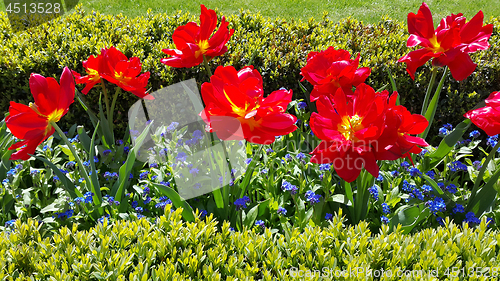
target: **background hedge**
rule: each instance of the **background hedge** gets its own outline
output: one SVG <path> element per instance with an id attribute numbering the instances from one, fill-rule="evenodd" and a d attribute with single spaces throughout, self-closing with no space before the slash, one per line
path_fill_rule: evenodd
<path id="1" fill-rule="evenodd" d="M 168 204 L 164 216 L 160 217 L 153 223 L 143 219 L 136 221 L 118 221 L 111 224 L 106 220 L 87 231 L 79 231 L 76 224 L 71 229 L 64 227 L 51 237 L 45 237 L 40 225 L 31 219 L 26 223 L 16 222 L 14 231 L 0 234 L 0 279 L 5 280 L 67 280 L 332 280 L 331 278 L 320 278 L 319 273 L 313 278 L 293 278 L 288 270 L 292 268 L 303 270 L 318 270 L 326 274 L 330 272 L 355 271 L 358 267 L 375 270 L 392 271 L 392 277 L 377 278 L 350 273 L 350 278 L 334 277 L 333 280 L 403 280 L 398 272 L 417 270 L 424 272 L 435 271 L 430 279 L 428 275 L 414 276 L 410 280 L 463 280 L 474 274 L 483 275 L 477 280 L 486 280 L 485 275 L 500 276 L 498 261 L 500 257 L 500 232 L 488 230 L 484 220 L 477 228 L 471 229 L 466 225 L 458 226 L 446 221 L 446 227 L 427 229 L 415 234 L 405 235 L 398 231 L 390 232 L 388 226 L 382 226 L 380 234 L 371 234 L 366 222 L 346 228 L 338 215 L 334 217 L 328 228 L 308 227 L 302 232 L 297 228 L 291 230 L 291 237 L 286 237 L 269 229 L 262 230 L 257 228 L 240 232 L 231 231 L 227 222 L 219 226 L 211 216 L 202 221 L 198 219 L 193 223 L 181 222 L 181 208 L 171 213 Z M 455 266 L 456 279 L 450 276 Z"/>
<path id="2" fill-rule="evenodd" d="M 408 35 L 405 23 L 385 18 L 376 24 L 364 24 L 350 17 L 339 22 L 333 22 L 324 17 L 322 21 L 311 20 L 307 22 L 265 18 L 259 15 L 242 12 L 227 18 L 235 32 L 228 44 L 229 51 L 223 56 L 214 59 L 210 64 L 214 68 L 218 65 L 233 65 L 238 69 L 251 62 L 260 71 L 264 79 L 265 94 L 283 87 L 293 89 L 295 98 L 305 98 L 297 82 L 301 79 L 300 69 L 306 62 L 307 54 L 311 51 L 320 51 L 332 46 L 350 51 L 354 55 L 361 54 L 361 64 L 372 68 L 372 73 L 366 82 L 376 89 L 389 83 L 387 69 L 391 70 L 402 98 L 402 103 L 415 113 L 419 113 L 430 75 L 430 63 L 419 69 L 413 82 L 405 70 L 405 65 L 396 61 L 410 50 L 405 46 Z M 10 100 L 26 103 L 32 100 L 28 83 L 30 73 L 35 72 L 47 76 L 59 77 L 65 65 L 83 74 L 82 61 L 93 55 L 99 54 L 101 48 L 113 45 L 129 56 L 138 56 L 143 63 L 143 70 L 152 72 L 149 86 L 152 92 L 160 88 L 186 79 L 195 78 L 199 83 L 207 80 L 202 66 L 188 69 L 176 69 L 161 64 L 159 59 L 165 57 L 161 50 L 174 47 L 171 37 L 175 28 L 190 21 L 198 21 L 198 15 L 182 14 L 170 15 L 149 13 L 143 17 L 129 18 L 122 16 L 101 15 L 97 12 L 87 13 L 78 7 L 75 12 L 66 17 L 23 32 L 15 33 L 11 28 L 5 13 L 0 12 L 0 91 L 2 95 L 0 110 L 7 112 Z M 478 66 L 476 71 L 464 81 L 458 83 L 449 75 L 441 96 L 441 104 L 436 115 L 434 130 L 436 134 L 439 125 L 446 123 L 458 124 L 463 119 L 462 115 L 479 101 L 500 88 L 500 42 L 499 38 L 500 18 L 491 18 L 486 22 L 495 24 L 489 50 L 471 55 Z M 130 105 L 138 99 L 133 94 L 120 97 L 115 121 L 122 133 L 126 125 L 126 114 Z M 63 121 L 63 128 L 75 123 L 86 124 L 90 129 L 90 122 L 80 106 L 75 103 Z M 87 100 L 98 101 L 97 92 L 91 91 Z M 310 89 L 310 84 L 303 82 Z"/>

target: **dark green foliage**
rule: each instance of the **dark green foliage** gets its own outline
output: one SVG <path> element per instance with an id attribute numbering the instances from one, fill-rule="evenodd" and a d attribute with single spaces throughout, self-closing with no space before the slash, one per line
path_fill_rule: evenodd
<path id="1" fill-rule="evenodd" d="M 359 53 L 361 57 L 361 64 L 372 68 L 372 74 L 366 82 L 376 89 L 389 83 L 387 68 L 391 69 L 400 93 L 402 103 L 414 113 L 419 113 L 430 75 L 430 63 L 419 69 L 413 82 L 405 70 L 405 65 L 397 62 L 399 58 L 411 50 L 406 47 L 407 36 L 406 23 L 385 19 L 374 25 L 364 24 L 350 17 L 337 23 L 329 20 L 301 22 L 267 18 L 245 12 L 227 18 L 235 32 L 228 44 L 229 51 L 225 55 L 210 62 L 212 69 L 219 65 L 233 65 L 238 69 L 251 62 L 260 71 L 264 79 L 265 94 L 283 87 L 293 89 L 295 98 L 304 98 L 297 82 L 301 79 L 300 68 L 306 64 L 307 54 L 311 51 L 320 51 L 332 46 L 350 51 L 354 57 Z M 21 33 L 12 33 L 5 13 L 0 13 L 0 92 L 2 96 L 0 110 L 7 111 L 10 100 L 26 103 L 32 100 L 28 85 L 29 75 L 33 72 L 58 78 L 65 65 L 83 74 L 82 61 L 93 55 L 97 55 L 104 46 L 115 46 L 127 56 L 138 56 L 143 64 L 143 71 L 151 71 L 150 92 L 183 80 L 194 78 L 200 83 L 208 80 L 202 66 L 185 69 L 175 69 L 161 64 L 160 59 L 166 56 L 161 50 L 165 48 L 175 48 L 171 37 L 175 28 L 195 19 L 199 15 L 179 14 L 169 16 L 162 14 L 154 15 L 150 13 L 144 17 L 132 18 L 121 16 L 102 15 L 98 13 L 89 14 L 78 8 L 75 12 L 64 18 Z M 490 49 L 473 54 L 473 59 L 478 65 L 476 70 L 466 81 L 458 82 L 449 76 L 442 94 L 431 136 L 435 136 L 439 125 L 446 123 L 459 124 L 464 113 L 495 90 L 500 90 L 500 40 L 499 36 L 500 18 L 487 21 L 495 25 Z M 138 99 L 127 92 L 119 97 L 115 117 L 120 136 L 125 128 L 128 108 Z M 75 123 L 90 126 L 90 121 L 80 106 L 75 103 L 62 121 L 64 129 Z M 88 101 L 98 101 L 98 92 L 94 90 L 86 97 Z M 98 102 L 92 102 L 95 110 Z M 312 86 L 305 82 L 310 90 Z"/>
<path id="2" fill-rule="evenodd" d="M 415 234 L 405 235 L 398 231 L 390 232 L 388 226 L 383 226 L 380 234 L 372 234 L 364 221 L 355 226 L 345 227 L 339 215 L 334 217 L 329 227 L 307 227 L 303 232 L 292 228 L 290 239 L 266 229 L 262 231 L 256 228 L 240 232 L 232 232 L 227 223 L 220 225 L 211 217 L 191 223 L 181 222 L 181 208 L 171 213 L 168 204 L 164 216 L 159 217 L 154 224 L 145 219 L 135 221 L 120 221 L 110 224 L 106 220 L 87 231 L 79 231 L 76 224 L 71 228 L 63 227 L 51 237 L 44 237 L 43 226 L 31 219 L 26 223 L 16 222 L 15 229 L 0 235 L 0 279 L 6 280 L 99 280 L 379 280 L 365 273 L 369 270 L 392 271 L 392 277 L 386 275 L 382 280 L 403 280 L 401 274 L 414 274 L 412 280 L 425 280 L 472 276 L 498 276 L 500 269 L 497 262 L 500 257 L 500 233 L 488 230 L 484 221 L 475 229 L 446 222 L 446 227 L 427 229 Z M 293 278 L 297 274 L 308 276 L 307 270 L 313 278 Z M 303 272 L 290 272 L 299 269 Z M 316 276 L 311 274 L 316 269 Z"/>

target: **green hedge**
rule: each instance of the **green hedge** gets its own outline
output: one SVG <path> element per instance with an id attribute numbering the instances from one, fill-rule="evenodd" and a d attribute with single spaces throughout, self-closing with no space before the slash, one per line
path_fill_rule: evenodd
<path id="1" fill-rule="evenodd" d="M 0 12 L 0 91 L 2 95 L 0 110 L 6 111 L 10 100 L 26 103 L 31 100 L 28 83 L 30 73 L 35 72 L 47 76 L 59 77 L 63 67 L 67 66 L 81 73 L 83 69 L 81 62 L 93 54 L 98 54 L 102 47 L 114 45 L 128 56 L 138 56 L 143 63 L 143 71 L 151 71 L 150 87 L 152 91 L 186 79 L 195 78 L 199 83 L 207 80 L 203 67 L 196 67 L 189 69 L 174 69 L 160 63 L 160 58 L 167 57 L 160 51 L 164 48 L 174 48 L 171 36 L 176 27 L 197 19 L 198 15 L 182 14 L 171 15 L 149 13 L 143 17 L 129 18 L 122 16 L 102 15 L 97 12 L 88 14 L 78 7 L 75 12 L 62 19 L 17 34 L 11 30 L 5 13 Z M 396 80 L 403 102 L 412 112 L 419 113 L 430 74 L 430 63 L 419 69 L 414 83 L 405 70 L 405 65 L 396 61 L 410 50 L 406 46 L 407 37 L 406 23 L 385 19 L 374 25 L 367 25 L 350 18 L 335 23 L 325 18 L 321 21 L 310 20 L 306 22 L 264 18 L 260 15 L 243 12 L 227 17 L 235 32 L 228 44 L 229 51 L 223 56 L 215 59 L 210 63 L 213 68 L 217 65 L 234 65 L 237 69 L 251 62 L 263 75 L 266 94 L 282 87 L 293 88 L 296 99 L 304 96 L 297 82 L 301 79 L 300 69 L 305 63 L 308 52 L 323 50 L 330 46 L 346 49 L 354 55 L 360 52 L 362 66 L 372 67 L 372 73 L 367 82 L 376 89 L 389 83 L 386 70 L 390 68 Z M 500 17 L 487 20 L 495 26 L 490 42 L 491 49 L 473 54 L 473 59 L 478 65 L 477 69 L 466 81 L 456 82 L 449 76 L 435 120 L 438 125 L 449 122 L 455 125 L 462 119 L 461 115 L 494 90 L 500 90 Z M 137 100 L 131 93 L 118 102 L 117 122 L 122 130 L 126 120 L 126 113 L 130 105 Z M 81 108 L 75 104 L 63 121 L 67 124 L 91 124 Z M 88 99 L 98 100 L 94 91 Z"/>
<path id="2" fill-rule="evenodd" d="M 294 280 L 294 276 L 307 274 L 307 270 L 319 270 L 314 278 L 299 278 L 299 280 L 322 280 L 320 274 L 330 275 L 335 280 L 401 280 L 401 274 L 414 274 L 413 280 L 430 280 L 429 275 L 440 280 L 450 276 L 454 272 L 459 276 L 480 272 L 491 276 L 500 275 L 500 233 L 488 230 L 484 221 L 474 230 L 465 225 L 461 228 L 447 221 L 446 227 L 424 230 L 416 234 L 404 235 L 397 231 L 391 233 L 387 226 L 383 226 L 380 234 L 371 234 L 365 222 L 353 227 L 344 227 L 341 217 L 335 216 L 328 228 L 309 227 L 303 232 L 293 228 L 291 237 L 285 237 L 268 229 L 260 230 L 256 228 L 242 232 L 232 232 L 227 223 L 220 225 L 210 217 L 202 221 L 198 219 L 193 223 L 181 222 L 181 209 L 171 213 L 168 204 L 165 213 L 153 223 L 143 219 L 136 221 L 119 221 L 110 224 L 106 221 L 88 230 L 80 230 L 75 224 L 71 229 L 64 227 L 51 237 L 45 237 L 38 222 L 31 220 L 26 223 L 16 222 L 14 231 L 0 234 L 0 276 L 1 280 L 86 280 Z M 381 278 L 374 278 L 375 273 L 384 271 L 385 275 Z M 373 270 L 369 278 L 369 269 Z M 359 268 L 363 268 L 364 276 Z"/>

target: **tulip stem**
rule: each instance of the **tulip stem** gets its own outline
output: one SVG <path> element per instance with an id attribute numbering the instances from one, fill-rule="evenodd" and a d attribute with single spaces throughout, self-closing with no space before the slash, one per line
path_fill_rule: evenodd
<path id="1" fill-rule="evenodd" d="M 209 77 L 209 82 L 210 80 L 211 75 L 212 77 L 212 73 L 210 68 L 208 64 L 208 61 L 205 55 L 203 55 L 203 60 L 205 69 Z"/>
<path id="2" fill-rule="evenodd" d="M 423 107 L 422 105 L 421 115 L 425 115 L 428 106 L 430 95 L 436 80 L 438 69 L 437 67 L 433 66 L 432 68 L 432 72 L 431 79 L 428 86 L 424 100 Z"/>
<path id="3" fill-rule="evenodd" d="M 106 118 L 108 118 L 109 120 L 110 114 L 109 100 L 108 97 L 107 92 L 104 81 L 101 81 L 101 85 L 105 99 L 106 113 Z"/>
<path id="4" fill-rule="evenodd" d="M 497 142 L 497 143 L 492 149 L 482 166 L 477 177 L 471 193 L 471 195 L 468 201 L 469 203 L 473 201 L 478 190 L 480 184 L 483 179 L 484 174 L 489 163 L 494 156 L 495 156 L 496 152 L 500 147 L 500 141 Z"/>
<path id="5" fill-rule="evenodd" d="M 80 173 L 83 178 L 84 178 L 86 182 L 90 187 L 90 191 L 95 194 L 96 194 L 96 192 L 88 175 L 80 158 L 72 144 L 69 141 L 66 136 L 57 124 L 53 121 L 52 120 L 49 124 L 56 130 L 59 135 L 64 141 L 68 147 L 75 158 L 80 169 Z M 98 201 L 97 196 L 93 196 L 93 200 L 96 205 L 99 206 L 100 204 L 99 199 Z M 93 159 L 88 160 L 92 162 Z M 92 146 L 90 149 L 94 149 Z"/>

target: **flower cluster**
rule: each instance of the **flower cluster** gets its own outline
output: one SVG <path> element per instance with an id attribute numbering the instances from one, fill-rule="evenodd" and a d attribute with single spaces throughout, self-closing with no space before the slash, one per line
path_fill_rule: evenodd
<path id="1" fill-rule="evenodd" d="M 118 86 L 124 90 L 132 93 L 140 98 L 152 99 L 152 97 L 146 93 L 146 88 L 150 75 L 149 71 L 140 75 L 142 66 L 139 58 L 135 57 L 128 59 L 124 54 L 114 47 L 113 46 L 109 48 L 104 48 L 101 50 L 101 54 L 96 57 L 90 56 L 87 60 L 82 63 L 88 75 L 82 76 L 73 70 L 73 74 L 77 84 L 87 84 L 81 93 L 87 94 L 97 83 L 102 83 L 102 78 Z"/>
<path id="2" fill-rule="evenodd" d="M 323 141 L 312 152 L 311 162 L 321 164 L 332 163 L 338 175 L 346 181 L 351 182 L 357 178 L 363 167 L 376 178 L 379 174 L 379 169 L 376 160 L 394 160 L 408 156 L 412 153 L 421 153 L 421 146 L 428 145 L 423 139 L 409 135 L 422 133 L 429 124 L 423 115 L 411 114 L 404 106 L 396 105 L 397 92 L 390 96 L 387 91 L 380 93 L 376 92 L 366 84 L 360 84 L 350 99 L 342 89 L 338 89 L 331 99 L 321 96 L 317 102 L 318 113 L 311 114 L 311 130 Z"/>

